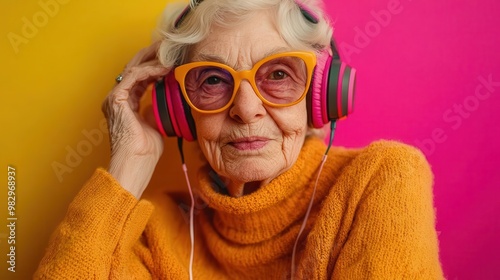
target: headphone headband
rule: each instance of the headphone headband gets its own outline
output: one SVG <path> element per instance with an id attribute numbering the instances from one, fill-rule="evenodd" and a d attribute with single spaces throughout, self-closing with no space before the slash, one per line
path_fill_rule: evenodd
<path id="1" fill-rule="evenodd" d="M 314 13 L 314 12 L 298 1 L 294 1 L 295 3 L 299 8 L 302 14 L 307 21 L 313 24 L 318 24 L 319 22 L 319 16 Z M 177 29 L 188 14 L 191 10 L 192 9 L 191 5 L 188 5 L 180 14 L 177 18 L 174 23 L 174 27 Z M 341 59 L 335 42 L 333 38 L 332 37 L 330 44 L 331 49 L 333 54 L 333 57 L 337 59 Z M 196 0 L 195 2 L 195 6 L 196 6 L 202 2 L 204 0 Z"/>
<path id="2" fill-rule="evenodd" d="M 305 19 L 310 22 L 314 24 L 320 23 L 319 22 L 319 18 L 316 14 L 301 3 L 297 2 L 299 1 L 293 1 L 296 3 Z M 180 13 L 180 14 L 174 22 L 174 28 L 178 28 L 184 19 L 191 10 L 193 6 L 189 5 Z M 200 4 L 203 0 L 195 0 L 194 2 L 194 6 L 196 6 Z"/>

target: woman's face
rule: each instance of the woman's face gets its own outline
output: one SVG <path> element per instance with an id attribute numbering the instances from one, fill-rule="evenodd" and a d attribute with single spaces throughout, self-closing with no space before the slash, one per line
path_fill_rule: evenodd
<path id="1" fill-rule="evenodd" d="M 265 105 L 258 97 L 247 80 L 243 80 L 236 94 L 234 102 L 228 109 L 220 113 L 208 114 L 191 111 L 196 124 L 198 142 L 206 158 L 212 167 L 225 181 L 232 196 L 239 196 L 248 190 L 249 186 L 257 187 L 267 183 L 288 169 L 295 163 L 304 141 L 307 129 L 306 99 L 294 106 L 277 108 Z M 214 58 L 238 71 L 251 69 L 256 62 L 272 54 L 291 50 L 290 46 L 283 40 L 275 27 L 269 14 L 261 11 L 249 23 L 238 25 L 231 29 L 214 26 L 209 36 L 190 50 L 189 61 L 205 61 L 209 58 Z"/>

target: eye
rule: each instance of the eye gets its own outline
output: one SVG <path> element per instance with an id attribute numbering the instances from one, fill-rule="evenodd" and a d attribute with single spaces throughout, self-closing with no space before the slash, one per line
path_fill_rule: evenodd
<path id="1" fill-rule="evenodd" d="M 289 75 L 286 72 L 279 70 L 275 71 L 274 71 L 267 77 L 271 80 L 280 80 L 285 78 Z"/>
<path id="2" fill-rule="evenodd" d="M 221 80 L 219 77 L 215 76 L 211 76 L 206 79 L 206 83 L 210 84 L 208 85 L 213 85 L 218 84 L 222 81 Z"/>

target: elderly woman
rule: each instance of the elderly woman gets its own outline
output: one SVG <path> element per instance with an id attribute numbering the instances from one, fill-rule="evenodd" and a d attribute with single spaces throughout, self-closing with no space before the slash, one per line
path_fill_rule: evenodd
<path id="1" fill-rule="evenodd" d="M 166 17 L 167 23 L 162 29 L 162 40 L 139 52 L 130 62 L 102 106 L 108 122 L 112 150 L 109 169 L 98 168 L 71 204 L 65 218 L 54 234 L 34 278 L 101 279 L 311 279 L 439 279 L 443 277 L 439 261 L 432 195 L 432 173 L 422 154 L 413 148 L 396 142 L 378 141 L 362 149 L 328 148 L 314 130 L 348 113 L 351 95 L 354 71 L 338 62 L 332 42 L 332 30 L 317 1 L 269 0 L 207 0 L 192 2 L 190 6 Z M 200 170 L 195 190 L 207 207 L 191 209 L 191 224 L 186 222 L 177 199 L 167 194 L 146 200 L 141 198 L 163 150 L 162 133 L 197 142 L 208 164 Z M 146 86 L 158 80 L 153 95 L 154 113 L 153 121 L 138 114 L 139 102 Z"/>

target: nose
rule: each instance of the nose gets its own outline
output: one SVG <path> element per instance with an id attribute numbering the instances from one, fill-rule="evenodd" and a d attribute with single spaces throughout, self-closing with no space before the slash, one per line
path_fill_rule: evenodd
<path id="1" fill-rule="evenodd" d="M 238 89 L 234 100 L 229 112 L 230 116 L 237 121 L 241 123 L 252 123 L 257 121 L 266 115 L 266 110 L 263 103 L 257 95 L 248 81 L 243 80 L 240 84 Z"/>

